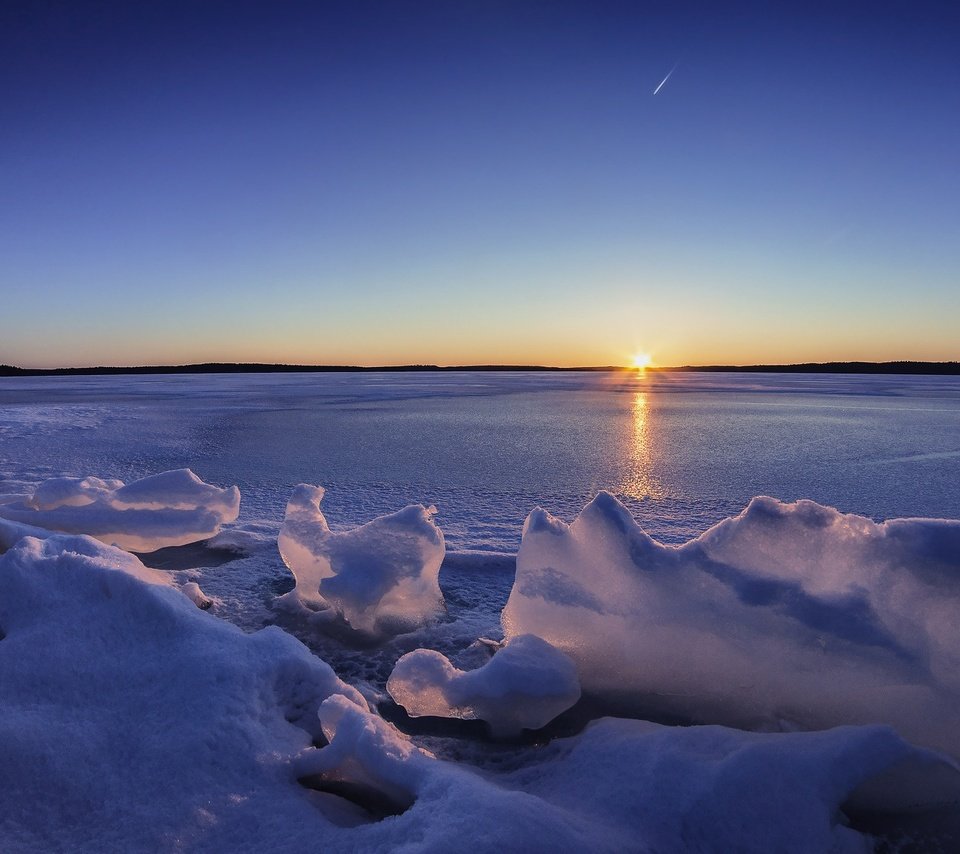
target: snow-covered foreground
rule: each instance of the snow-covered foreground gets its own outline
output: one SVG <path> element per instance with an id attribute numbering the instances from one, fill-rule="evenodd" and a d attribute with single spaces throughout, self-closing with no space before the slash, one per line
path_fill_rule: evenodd
<path id="1" fill-rule="evenodd" d="M 89 478 L 40 485 L 3 505 L 23 515 L 0 520 L 0 848 L 6 851 L 90 850 L 707 851 L 867 851 L 871 830 L 949 841 L 960 825 L 958 617 L 960 610 L 960 521 L 898 520 L 880 525 L 807 502 L 786 505 L 765 498 L 686 545 L 668 548 L 647 537 L 616 499 L 601 493 L 570 526 L 537 509 L 525 525 L 514 584 L 502 616 L 505 643 L 480 637 L 498 569 L 491 556 L 447 554 L 450 583 L 436 586 L 444 539 L 424 508 L 408 508 L 350 531 L 331 533 L 318 507 L 322 492 L 299 487 L 289 507 L 281 551 L 296 573 L 299 608 L 291 608 L 290 585 L 251 594 L 250 576 L 278 563 L 275 529 L 228 525 L 204 547 L 167 548 L 139 557 L 90 537 L 50 532 L 47 500 L 97 526 L 108 512 L 130 513 L 120 530 L 140 544 L 140 512 L 233 508 L 231 492 L 170 472 L 138 487 L 135 507 L 118 508 L 121 485 Z M 637 718 L 646 713 L 702 724 L 669 727 Z M 493 734 L 522 737 L 491 742 L 470 718 L 487 721 Z"/>

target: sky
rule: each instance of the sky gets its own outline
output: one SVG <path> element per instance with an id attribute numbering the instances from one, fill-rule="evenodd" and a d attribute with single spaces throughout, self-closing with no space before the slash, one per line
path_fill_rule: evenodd
<path id="1" fill-rule="evenodd" d="M 6 2 L 0 8 L 0 363 L 32 367 L 244 361 L 326 364 L 629 364 L 634 352 L 649 352 L 658 365 L 960 358 L 960 8 L 951 3 L 804 3 L 406 2 Z"/>

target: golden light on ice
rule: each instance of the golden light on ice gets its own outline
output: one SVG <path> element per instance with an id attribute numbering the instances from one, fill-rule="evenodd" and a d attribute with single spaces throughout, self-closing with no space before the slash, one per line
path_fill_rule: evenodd
<path id="1" fill-rule="evenodd" d="M 628 420 L 624 420 L 624 463 L 623 476 L 619 486 L 619 491 L 628 496 L 638 499 L 649 498 L 660 499 L 664 497 L 664 487 L 656 474 L 660 453 L 659 434 L 655 411 L 646 392 L 638 392 L 634 394 Z"/>
<path id="2" fill-rule="evenodd" d="M 643 370 L 652 365 L 652 356 L 648 353 L 635 353 L 632 357 L 632 361 L 633 367 L 639 370 Z"/>

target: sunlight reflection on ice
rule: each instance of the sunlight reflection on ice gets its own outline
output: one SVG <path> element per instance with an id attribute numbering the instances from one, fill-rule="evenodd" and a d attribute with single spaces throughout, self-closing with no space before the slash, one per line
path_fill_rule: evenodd
<path id="1" fill-rule="evenodd" d="M 632 429 L 628 437 L 629 447 L 625 455 L 628 461 L 626 473 L 619 487 L 619 492 L 634 499 L 647 497 L 658 499 L 664 498 L 664 491 L 661 481 L 654 473 L 656 465 L 656 443 L 653 433 L 652 421 L 647 392 L 641 391 L 634 393 L 632 407 Z"/>

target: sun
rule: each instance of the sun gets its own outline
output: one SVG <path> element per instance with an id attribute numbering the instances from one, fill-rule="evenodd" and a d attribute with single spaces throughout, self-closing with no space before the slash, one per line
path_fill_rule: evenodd
<path id="1" fill-rule="evenodd" d="M 632 357 L 632 363 L 633 367 L 639 370 L 644 370 L 652 365 L 652 356 L 648 353 L 635 353 Z"/>

